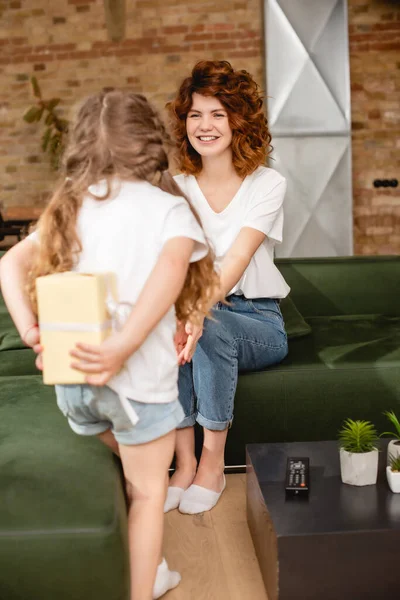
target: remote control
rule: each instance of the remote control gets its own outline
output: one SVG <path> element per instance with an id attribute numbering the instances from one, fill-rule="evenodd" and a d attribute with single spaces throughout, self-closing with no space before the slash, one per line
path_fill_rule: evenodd
<path id="1" fill-rule="evenodd" d="M 288 457 L 287 462 L 285 488 L 287 494 L 294 495 L 304 496 L 308 495 L 310 486 L 309 475 L 309 458 L 303 457 Z"/>

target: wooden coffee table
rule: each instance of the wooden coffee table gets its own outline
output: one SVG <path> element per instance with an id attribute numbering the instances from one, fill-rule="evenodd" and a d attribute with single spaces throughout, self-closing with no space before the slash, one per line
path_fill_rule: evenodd
<path id="1" fill-rule="evenodd" d="M 385 471 L 387 442 L 383 441 L 377 485 L 360 487 L 341 484 L 337 442 L 327 442 L 253 444 L 247 445 L 247 516 L 249 526 L 269 600 L 381 600 L 400 597 L 400 494 L 393 494 L 387 485 Z M 310 458 L 311 488 L 308 499 L 286 497 L 284 486 L 287 456 L 306 456 Z"/>

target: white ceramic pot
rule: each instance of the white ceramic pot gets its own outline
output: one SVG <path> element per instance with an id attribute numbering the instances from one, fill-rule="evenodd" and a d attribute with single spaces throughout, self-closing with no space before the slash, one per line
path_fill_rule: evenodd
<path id="1" fill-rule="evenodd" d="M 342 482 L 347 484 L 359 486 L 371 485 L 376 484 L 378 468 L 378 449 L 365 453 L 350 453 L 341 448 L 340 449 L 340 461 Z"/>
<path id="2" fill-rule="evenodd" d="M 386 467 L 387 480 L 390 488 L 392 492 L 396 493 L 400 493 L 400 472 L 393 472 L 389 466 Z"/>
<path id="3" fill-rule="evenodd" d="M 396 439 L 394 439 L 389 442 L 387 449 L 387 465 L 390 465 L 390 456 L 391 456 L 395 458 L 400 455 L 400 441 Z"/>

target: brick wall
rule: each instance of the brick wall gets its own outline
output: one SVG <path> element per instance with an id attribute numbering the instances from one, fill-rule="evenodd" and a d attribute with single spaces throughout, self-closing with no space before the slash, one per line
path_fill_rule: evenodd
<path id="1" fill-rule="evenodd" d="M 185 0 L 185 8 L 180 0 L 127 0 L 126 33 L 124 41 L 117 43 L 109 41 L 105 24 L 103 0 L 66 0 L 62 2 L 50 2 L 46 0 L 0 0 L 1 21 L 3 26 L 0 32 L 0 171 L 1 201 L 4 206 L 42 204 L 48 195 L 54 176 L 48 166 L 48 159 L 40 152 L 40 134 L 43 130 L 42 126 L 26 124 L 22 119 L 23 113 L 33 101 L 29 79 L 32 74 L 37 75 L 44 97 L 61 96 L 66 117 L 74 101 L 105 86 L 128 87 L 134 91 L 144 93 L 161 109 L 172 96 L 178 85 L 196 61 L 205 57 L 232 60 L 237 68 L 246 68 L 262 82 L 262 45 L 260 21 L 262 16 L 260 0 Z"/>
<path id="2" fill-rule="evenodd" d="M 400 5 L 399 0 L 349 0 L 350 63 L 351 77 L 353 173 L 354 217 L 354 249 L 356 254 L 400 254 L 400 188 L 374 188 L 373 179 L 394 178 L 400 179 Z"/>
<path id="3" fill-rule="evenodd" d="M 61 96 L 61 114 L 68 116 L 70 106 L 75 100 L 104 86 L 126 87 L 146 94 L 160 109 L 174 93 L 178 84 L 196 61 L 205 58 L 230 60 L 236 68 L 246 68 L 263 84 L 262 0 L 127 0 L 127 23 L 125 40 L 119 43 L 109 42 L 104 21 L 103 0 L 66 0 L 62 3 L 45 0 L 0 0 L 0 202 L 3 207 L 39 207 L 45 202 L 55 177 L 40 149 L 41 125 L 29 125 L 22 120 L 23 113 L 34 102 L 28 78 L 36 74 L 46 98 Z M 399 189 L 376 190 L 372 184 L 374 178 L 398 177 L 400 114 L 399 106 L 400 64 L 400 7 L 395 0 L 349 0 L 353 130 L 355 252 L 367 254 L 384 253 L 400 253 L 400 216 Z"/>

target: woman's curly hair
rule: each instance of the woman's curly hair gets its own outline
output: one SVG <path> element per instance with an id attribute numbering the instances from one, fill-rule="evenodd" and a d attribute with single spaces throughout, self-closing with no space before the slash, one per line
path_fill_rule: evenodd
<path id="1" fill-rule="evenodd" d="M 178 154 L 178 165 L 181 173 L 196 175 L 202 170 L 202 158 L 191 145 L 188 139 L 186 131 L 186 119 L 192 105 L 192 94 L 196 93 L 206 96 L 212 96 L 218 99 L 227 111 L 232 134 L 232 144 L 233 164 L 239 176 L 244 178 L 265 162 L 272 149 L 268 123 L 263 110 L 263 98 L 259 87 L 250 74 L 244 70 L 234 70 L 228 61 L 200 61 L 194 67 L 190 76 L 184 79 L 179 89 L 175 99 L 167 104 L 171 120 L 172 132 L 177 144 Z"/>
<path id="2" fill-rule="evenodd" d="M 69 133 L 67 146 L 63 156 L 60 180 L 49 203 L 38 222 L 39 250 L 28 279 L 28 292 L 34 309 L 36 310 L 35 279 L 40 276 L 72 270 L 82 249 L 76 226 L 78 214 L 84 197 L 88 195 L 89 186 L 102 180 L 107 182 L 107 191 L 102 197 L 94 197 L 100 202 L 109 197 L 113 180 L 144 180 L 175 196 L 185 197 L 168 171 L 168 149 L 171 145 L 171 141 L 158 114 L 143 95 L 111 89 L 89 97 L 81 104 Z M 207 313 L 211 301 L 219 289 L 219 279 L 213 268 L 214 253 L 209 249 L 208 255 L 199 261 L 190 263 L 185 283 L 176 304 L 176 313 L 179 320 L 191 319 L 194 323 Z M 198 218 L 186 197 L 190 208 L 199 222 Z"/>

